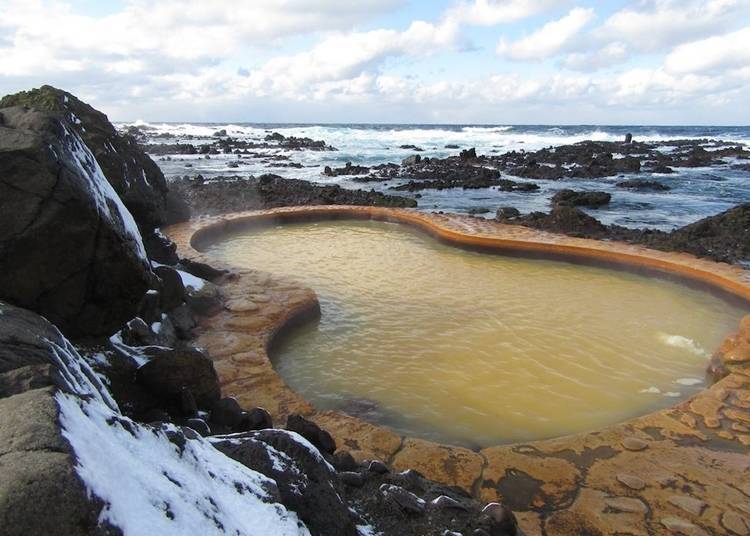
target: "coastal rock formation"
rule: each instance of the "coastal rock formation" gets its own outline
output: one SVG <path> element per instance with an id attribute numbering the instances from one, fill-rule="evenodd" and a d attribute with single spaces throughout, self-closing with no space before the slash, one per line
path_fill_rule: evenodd
<path id="1" fill-rule="evenodd" d="M 20 107 L 0 108 L 0 255 L 0 297 L 43 314 L 70 335 L 109 335 L 133 316 L 153 277 L 138 229 L 132 217 L 105 177 L 96 159 L 72 127 L 57 116 Z"/>
<path id="2" fill-rule="evenodd" d="M 119 134 L 108 120 L 107 116 L 65 91 L 46 85 L 39 88 L 5 96 L 0 101 L 0 108 L 15 106 L 24 106 L 53 113 L 68 122 L 70 129 L 80 137 L 96 159 L 104 175 L 129 211 L 142 231 L 148 231 L 163 224 L 166 218 L 166 205 L 167 185 L 161 170 L 140 148 L 133 137 Z"/>
<path id="3" fill-rule="evenodd" d="M 371 205 L 401 207 L 413 207 L 417 204 L 415 200 L 403 197 L 386 195 L 378 192 L 344 189 L 337 185 L 317 185 L 303 180 L 287 179 L 274 175 L 264 175 L 256 178 L 222 177 L 207 181 L 200 177 L 180 179 L 172 182 L 171 188 L 182 197 L 196 215 L 205 214 L 219 214 L 228 212 L 284 206 L 341 204 L 354 205 Z"/>
<path id="4" fill-rule="evenodd" d="M 364 166 L 354 165 L 353 166 L 351 162 L 347 162 L 344 167 L 334 168 L 328 167 L 330 166 L 325 166 L 323 173 L 324 175 L 333 177 L 337 176 L 360 175 L 369 173 L 370 168 Z"/>
<path id="5" fill-rule="evenodd" d="M 236 465 L 191 431 L 162 423 L 146 426 L 122 416 L 115 401 L 84 358 L 50 323 L 31 313 L 0 302 L 0 353 L 22 360 L 27 346 L 35 349 L 35 362 L 45 361 L 54 374 L 54 382 L 0 398 L 0 471 L 0 520 L 5 535 L 46 534 L 87 535 L 91 534 L 198 533 L 244 534 L 258 529 L 260 534 L 307 534 L 297 517 L 283 506 L 275 482 L 252 470 Z M 35 384 L 44 384 L 43 376 Z"/>
<path id="6" fill-rule="evenodd" d="M 714 216 L 709 217 L 670 232 L 648 229 L 632 229 L 614 225 L 604 225 L 596 219 L 573 207 L 556 205 L 549 213 L 537 212 L 522 215 L 512 207 L 503 207 L 498 210 L 496 220 L 505 223 L 512 223 L 546 231 L 560 233 L 578 237 L 615 240 L 639 244 L 652 248 L 667 251 L 681 251 L 722 262 L 735 263 L 750 263 L 750 203 L 746 203 Z"/>
<path id="7" fill-rule="evenodd" d="M 669 234 L 666 240 L 654 242 L 653 246 L 662 249 L 687 252 L 725 262 L 750 261 L 750 203 L 746 203 L 714 216 L 706 218 L 678 229 Z"/>
<path id="8" fill-rule="evenodd" d="M 277 132 L 268 135 L 261 141 L 250 141 L 232 138 L 225 133 L 216 140 L 211 142 L 198 145 L 181 141 L 174 143 L 148 143 L 157 138 L 173 138 L 173 134 L 163 134 L 151 136 L 139 130 L 135 132 L 143 150 L 152 155 L 158 156 L 177 155 L 204 155 L 235 154 L 239 156 L 249 155 L 266 158 L 270 156 L 266 153 L 250 153 L 255 149 L 282 149 L 286 151 L 336 151 L 337 149 L 329 145 L 324 140 L 315 140 L 305 137 L 287 137 Z M 290 157 L 283 155 L 271 155 L 280 159 L 287 159 Z M 187 140 L 192 140 L 194 136 L 188 135 L 181 138 Z M 134 132 L 130 126 L 128 133 Z"/>
<path id="9" fill-rule="evenodd" d="M 567 206 L 576 207 L 581 206 L 589 208 L 597 208 L 609 204 L 611 198 L 611 194 L 605 192 L 591 191 L 574 191 L 569 189 L 565 189 L 559 191 L 553 195 L 551 201 L 554 206 Z"/>
<path id="10" fill-rule="evenodd" d="M 574 207 L 562 205 L 553 208 L 549 213 L 535 212 L 522 216 L 506 207 L 498 211 L 496 219 L 502 223 L 522 224 L 536 229 L 567 234 L 571 236 L 590 238 L 591 237 L 601 237 L 607 235 L 607 227 L 597 220 Z"/>
<path id="11" fill-rule="evenodd" d="M 657 181 L 640 179 L 631 179 L 616 183 L 617 187 L 629 189 L 642 190 L 667 191 L 671 189 L 670 187 Z"/>

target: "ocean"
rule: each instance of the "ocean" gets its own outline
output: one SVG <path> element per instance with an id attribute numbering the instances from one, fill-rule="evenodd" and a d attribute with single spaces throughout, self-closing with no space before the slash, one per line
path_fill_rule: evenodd
<path id="1" fill-rule="evenodd" d="M 588 140 L 620 141 L 630 132 L 636 141 L 665 141 L 681 139 L 717 139 L 750 145 L 750 127 L 702 126 L 651 126 L 449 125 L 346 124 L 152 123 L 140 121 L 134 123 L 118 123 L 120 129 L 136 124 L 149 134 L 149 143 L 211 143 L 216 130 L 225 130 L 232 138 L 260 142 L 269 132 L 278 132 L 285 136 L 307 137 L 323 141 L 339 150 L 335 151 L 287 151 L 276 149 L 261 149 L 257 151 L 290 156 L 290 162 L 302 164 L 302 168 L 284 167 L 287 162 L 246 159 L 240 168 L 228 168 L 229 162 L 237 158 L 233 155 L 212 155 L 209 160 L 200 155 L 154 156 L 167 178 L 201 174 L 206 178 L 221 176 L 247 176 L 268 173 L 325 184 L 338 184 L 346 188 L 373 188 L 390 194 L 413 195 L 406 192 L 394 192 L 387 190 L 395 182 L 360 184 L 345 176 L 327 177 L 322 172 L 325 166 L 340 167 L 347 162 L 368 166 L 390 162 L 397 163 L 416 152 L 411 149 L 401 149 L 402 144 L 419 146 L 423 157 L 445 157 L 457 154 L 459 149 L 444 147 L 455 144 L 462 149 L 474 147 L 478 154 L 499 154 L 514 150 L 530 151 Z M 613 195 L 612 201 L 607 207 L 586 211 L 605 223 L 635 228 L 654 228 L 669 230 L 726 210 L 740 203 L 750 202 L 750 172 L 732 167 L 749 161 L 727 159 L 724 165 L 707 168 L 675 168 L 675 174 L 657 176 L 672 189 L 666 192 L 632 191 L 616 187 L 614 183 L 630 178 L 628 174 L 598 179 L 565 179 L 554 181 L 533 180 L 542 188 L 536 192 L 503 192 L 492 189 L 473 190 L 453 189 L 420 191 L 419 209 L 430 211 L 468 212 L 473 209 L 490 209 L 486 217 L 492 217 L 499 206 L 513 206 L 524 212 L 549 210 L 549 199 L 557 191 L 564 188 L 605 191 Z M 651 173 L 639 173 L 632 176 L 649 180 Z M 503 174 L 508 178 L 522 182 L 526 180 Z M 166 133 L 173 137 L 157 137 Z"/>

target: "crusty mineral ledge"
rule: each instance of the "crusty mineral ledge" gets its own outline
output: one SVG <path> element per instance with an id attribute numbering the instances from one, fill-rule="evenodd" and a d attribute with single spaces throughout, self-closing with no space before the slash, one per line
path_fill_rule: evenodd
<path id="1" fill-rule="evenodd" d="M 725 341 L 714 360 L 725 365 L 727 376 L 691 399 L 676 406 L 594 432 L 545 441 L 487 448 L 479 452 L 400 436 L 388 430 L 336 411 L 316 412 L 314 407 L 284 384 L 271 365 L 266 350 L 277 332 L 296 318 L 318 314 L 315 293 L 297 283 L 255 271 L 234 269 L 237 276 L 221 283 L 227 306 L 224 311 L 200 322 L 198 343 L 212 352 L 225 395 L 235 396 L 243 406 L 266 406 L 278 422 L 292 412 L 311 416 L 334 435 L 338 444 L 359 459 L 379 458 L 399 469 L 413 467 L 432 479 L 467 489 L 483 500 L 502 500 L 515 510 L 526 535 L 622 534 L 750 535 L 750 315 L 743 320 L 739 333 Z M 430 214 L 407 210 L 341 206 L 335 207 L 301 207 L 249 212 L 191 221 L 166 230 L 178 246 L 180 255 L 217 265 L 217 259 L 208 258 L 194 248 L 253 221 L 294 217 L 357 217 L 398 221 L 415 225 L 442 239 L 466 245 L 553 253 L 661 269 L 712 284 L 750 300 L 750 278 L 740 268 L 695 258 L 689 255 L 654 251 L 627 244 L 578 239 L 456 215 Z"/>

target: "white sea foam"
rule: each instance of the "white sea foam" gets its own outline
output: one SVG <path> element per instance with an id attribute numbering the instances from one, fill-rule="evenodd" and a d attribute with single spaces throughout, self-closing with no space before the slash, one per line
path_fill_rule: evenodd
<path id="1" fill-rule="evenodd" d="M 675 384 L 686 386 L 692 386 L 700 384 L 704 381 L 698 378 L 681 378 L 674 381 Z"/>
<path id="2" fill-rule="evenodd" d="M 661 333 L 659 336 L 659 340 L 666 345 L 686 350 L 696 355 L 708 357 L 708 353 L 695 341 L 684 336 Z"/>

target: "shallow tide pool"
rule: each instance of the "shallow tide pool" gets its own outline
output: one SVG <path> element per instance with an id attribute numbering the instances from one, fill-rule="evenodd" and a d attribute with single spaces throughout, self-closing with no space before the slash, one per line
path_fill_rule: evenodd
<path id="1" fill-rule="evenodd" d="M 327 221 L 261 227 L 230 235 L 208 248 L 209 253 L 234 265 L 290 276 L 315 290 L 321 303 L 322 319 L 294 331 L 273 349 L 274 366 L 285 382 L 321 409 L 338 408 L 407 435 L 474 448 L 511 442 L 535 440 L 593 430 L 676 403 L 705 387 L 704 371 L 709 357 L 747 312 L 713 294 L 662 279 L 625 272 L 556 261 L 526 259 L 466 251 L 436 241 L 426 235 L 402 225 L 377 222 Z"/>

